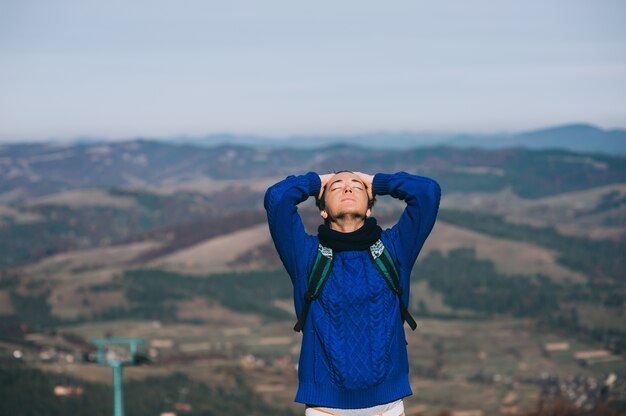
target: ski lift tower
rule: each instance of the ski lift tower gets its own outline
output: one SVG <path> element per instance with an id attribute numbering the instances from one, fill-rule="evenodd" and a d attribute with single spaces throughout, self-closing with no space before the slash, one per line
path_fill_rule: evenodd
<path id="1" fill-rule="evenodd" d="M 105 364 L 112 367 L 113 375 L 113 387 L 114 411 L 113 416 L 124 416 L 123 393 L 122 368 L 126 365 L 134 365 L 137 360 L 137 346 L 144 344 L 144 340 L 140 338 L 133 338 L 112 337 L 108 338 L 93 338 L 89 341 L 98 348 L 96 361 L 101 364 Z M 123 347 L 128 347 L 128 353 L 117 354 L 117 351 L 111 349 L 107 351 L 108 346 L 119 346 L 121 351 L 126 349 Z"/>

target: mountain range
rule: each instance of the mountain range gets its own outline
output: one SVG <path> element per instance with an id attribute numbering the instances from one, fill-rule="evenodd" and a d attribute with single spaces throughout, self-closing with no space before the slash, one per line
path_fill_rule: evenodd
<path id="1" fill-rule="evenodd" d="M 587 189 L 596 186 L 626 182 L 626 165 L 624 156 L 611 156 L 599 153 L 585 154 L 562 150 L 532 150 L 520 148 L 489 149 L 471 148 L 467 149 L 445 146 L 419 147 L 403 149 L 385 149 L 339 144 L 309 149 L 292 147 L 272 148 L 228 144 L 210 147 L 187 144 L 175 144 L 159 141 L 136 140 L 125 142 L 82 144 L 41 143 L 5 145 L 0 150 L 0 203 L 12 203 L 75 189 L 110 187 L 136 189 L 197 181 L 252 180 L 281 177 L 307 171 L 327 172 L 344 169 L 368 172 L 393 172 L 402 170 L 435 177 L 447 191 L 480 192 L 494 192 L 509 187 L 519 196 L 534 198 L 564 192 Z"/>
<path id="2" fill-rule="evenodd" d="M 381 132 L 350 135 L 308 136 L 295 136 L 284 139 L 250 135 L 216 134 L 201 138 L 179 137 L 165 140 L 170 142 L 187 143 L 196 145 L 213 146 L 220 144 L 234 144 L 270 147 L 284 147 L 311 148 L 336 144 L 345 144 L 372 148 L 403 149 L 426 146 L 443 145 L 453 147 L 495 149 L 519 147 L 533 149 L 561 149 L 582 152 L 613 154 L 626 154 L 626 130 L 620 129 L 605 130 L 589 124 L 569 124 L 515 133 L 506 133 L 478 134 L 410 132 Z"/>
<path id="3" fill-rule="evenodd" d="M 183 135 L 157 138 L 141 137 L 129 138 L 123 141 L 141 140 L 156 141 L 178 144 L 187 144 L 195 146 L 214 147 L 220 145 L 239 145 L 272 148 L 292 147 L 297 148 L 313 148 L 339 144 L 344 144 L 370 148 L 401 149 L 440 145 L 453 147 L 494 149 L 518 147 L 533 149 L 562 149 L 572 151 L 611 154 L 626 154 L 626 129 L 603 129 L 587 123 L 575 123 L 517 132 L 481 133 L 466 133 L 420 132 L 405 131 L 395 132 L 384 131 L 357 134 L 313 135 L 295 135 L 282 138 L 250 134 L 217 133 L 204 136 L 187 136 Z M 82 136 L 69 141 L 73 144 L 93 144 L 111 141 L 105 138 L 93 136 Z M 58 138 L 39 142 L 59 142 Z"/>

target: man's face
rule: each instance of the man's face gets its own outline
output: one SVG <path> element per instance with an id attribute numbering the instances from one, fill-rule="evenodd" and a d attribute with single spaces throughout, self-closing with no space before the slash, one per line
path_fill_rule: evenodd
<path id="1" fill-rule="evenodd" d="M 370 215 L 370 210 L 368 207 L 369 195 L 365 185 L 357 174 L 349 172 L 341 172 L 332 177 L 326 186 L 324 195 L 325 209 L 320 212 L 321 216 L 325 219 L 341 219 L 347 216 L 355 218 L 364 218 Z"/>

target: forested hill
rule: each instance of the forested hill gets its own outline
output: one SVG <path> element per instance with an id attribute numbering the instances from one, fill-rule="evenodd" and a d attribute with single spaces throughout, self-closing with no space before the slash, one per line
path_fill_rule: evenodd
<path id="1" fill-rule="evenodd" d="M 509 187 L 520 196 L 533 198 L 610 184 L 626 182 L 626 157 L 577 153 L 561 150 L 531 150 L 519 148 L 488 150 L 475 148 L 463 149 L 442 146 L 401 150 L 395 149 L 375 149 L 344 145 L 336 145 L 313 149 L 289 148 L 266 148 L 247 146 L 225 145 L 202 147 L 187 144 L 182 145 L 153 141 L 137 140 L 125 142 L 71 145 L 49 144 L 17 144 L 0 147 L 0 203 L 22 202 L 28 199 L 74 189 L 103 187 L 136 188 L 191 181 L 210 178 L 216 180 L 235 179 L 239 180 L 277 177 L 313 170 L 321 172 L 345 169 L 372 172 L 392 172 L 401 170 L 420 173 L 436 178 L 447 191 L 496 191 Z"/>

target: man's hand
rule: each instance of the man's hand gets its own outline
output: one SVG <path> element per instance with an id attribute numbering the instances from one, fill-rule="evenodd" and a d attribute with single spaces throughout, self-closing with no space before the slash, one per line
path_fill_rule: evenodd
<path id="1" fill-rule="evenodd" d="M 318 199 L 320 199 L 324 191 L 325 187 L 333 176 L 336 174 L 332 173 L 328 173 L 330 174 L 325 174 L 319 175 L 321 182 L 321 186 L 320 191 L 318 195 Z"/>
<path id="2" fill-rule="evenodd" d="M 370 199 L 373 198 L 373 183 L 374 175 L 370 175 L 365 173 L 359 172 L 353 172 L 363 181 L 367 188 L 368 194 Z"/>

